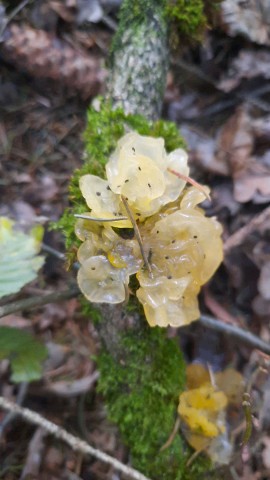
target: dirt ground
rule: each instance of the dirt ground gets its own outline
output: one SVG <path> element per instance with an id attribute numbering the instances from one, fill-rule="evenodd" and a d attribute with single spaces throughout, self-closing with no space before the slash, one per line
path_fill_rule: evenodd
<path id="1" fill-rule="evenodd" d="M 269 344 L 270 288 L 270 11 L 267 0 L 245 2 L 225 0 L 216 19 L 215 28 L 206 32 L 201 45 L 173 51 L 163 110 L 164 118 L 175 121 L 187 142 L 192 176 L 198 181 L 212 188 L 212 201 L 206 201 L 204 206 L 209 216 L 215 215 L 223 225 L 224 262 L 210 283 L 200 293 L 201 312 L 253 333 Z M 44 248 L 46 263 L 37 281 L 27 286 L 15 297 L 19 299 L 65 289 L 75 281 L 75 273 L 66 270 L 64 261 L 57 257 L 57 252 L 64 252 L 64 241 L 60 234 L 49 229 L 50 222 L 58 220 L 68 204 L 68 184 L 73 171 L 82 164 L 84 148 L 82 136 L 86 122 L 87 109 L 94 96 L 105 91 L 106 67 L 111 40 L 116 27 L 119 2 L 92 2 L 92 9 L 86 9 L 85 2 L 48 0 L 27 3 L 14 18 L 9 18 L 0 45 L 0 215 L 12 218 L 26 228 L 39 221 L 45 227 Z M 13 326 L 30 332 L 47 343 L 49 354 L 41 380 L 30 384 L 13 384 L 10 380 L 8 361 L 0 361 L 0 390 L 2 394 L 32 409 L 125 463 L 129 461 L 128 451 L 122 444 L 115 427 L 107 421 L 105 408 L 95 387 L 98 376 L 93 358 L 98 351 L 98 339 L 92 324 L 81 314 L 79 300 L 71 299 L 31 310 L 23 310 L 0 319 L 0 325 Z M 188 363 L 195 361 L 210 365 L 215 371 L 231 366 L 241 373 L 250 389 L 253 430 L 248 443 L 241 451 L 240 443 L 245 430 L 245 415 L 241 402 L 228 412 L 228 424 L 236 451 L 223 476 L 235 480 L 265 480 L 270 478 L 270 411 L 269 356 L 228 335 L 196 324 L 181 330 L 178 334 Z M 0 478 L 6 480 L 25 479 L 116 480 L 123 477 L 99 461 L 84 458 L 42 431 L 19 420 L 13 421 L 2 412 L 0 416 Z M 6 16 L 13 12 L 14 4 L 6 8 Z M 82 60 L 75 65 L 74 58 Z"/>

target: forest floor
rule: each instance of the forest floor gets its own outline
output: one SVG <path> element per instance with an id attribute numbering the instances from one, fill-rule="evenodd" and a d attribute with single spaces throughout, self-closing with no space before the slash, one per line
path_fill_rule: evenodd
<path id="1" fill-rule="evenodd" d="M 211 201 L 204 204 L 208 216 L 215 215 L 222 224 L 225 256 L 223 264 L 212 280 L 202 291 L 200 297 L 201 311 L 225 323 L 240 327 L 270 342 L 270 70 L 270 14 L 267 2 L 234 2 L 239 6 L 228 16 L 231 1 L 225 0 L 216 21 L 215 28 L 207 32 L 201 45 L 173 51 L 162 117 L 176 122 L 187 143 L 192 176 L 198 181 L 211 187 Z M 92 9 L 79 8 L 76 1 L 49 1 L 29 3 L 9 22 L 0 45 L 0 216 L 10 217 L 27 229 L 39 221 L 45 228 L 44 245 L 45 265 L 37 281 L 25 286 L 15 299 L 21 299 L 67 289 L 75 280 L 75 272 L 67 271 L 65 263 L 54 251 L 65 253 L 64 240 L 59 232 L 49 230 L 50 222 L 58 220 L 68 205 L 68 186 L 73 170 L 81 166 L 84 152 L 83 136 L 89 104 L 96 94 L 105 91 L 106 65 L 111 41 L 117 21 L 117 2 L 103 2 L 103 11 L 98 1 L 92 3 Z M 106 420 L 106 409 L 96 389 L 97 372 L 94 358 L 99 348 L 97 336 L 93 326 L 81 313 L 79 299 L 70 299 L 29 310 L 25 309 L 0 319 L 0 326 L 11 326 L 30 332 L 47 344 L 49 352 L 41 381 L 17 385 L 10 381 L 9 362 L 0 361 L 0 395 L 12 398 L 88 441 L 92 445 L 128 464 L 129 458 L 115 427 Z M 222 370 L 229 365 L 240 372 L 250 387 L 253 430 L 247 446 L 241 450 L 241 437 L 245 432 L 244 412 L 241 402 L 228 413 L 228 425 L 234 438 L 234 455 L 222 476 L 234 480 L 265 480 L 270 478 L 270 410 L 269 356 L 226 334 L 207 329 L 198 322 L 177 332 L 187 363 L 198 362 L 211 365 L 213 370 Z M 59 441 L 45 435 L 43 431 L 20 420 L 8 420 L 3 411 L 0 415 L 0 479 L 9 480 L 35 478 L 42 480 L 116 480 L 124 477 L 95 459 L 84 458 Z M 80 82 L 74 81 L 74 56 L 76 52 L 84 58 L 89 57 L 94 65 L 94 78 L 82 75 Z M 67 56 L 54 65 L 54 72 L 46 68 L 56 46 L 55 38 L 67 47 Z M 27 31 L 31 39 L 29 50 L 39 43 L 38 58 L 28 53 L 25 38 Z M 38 29 L 43 29 L 44 37 L 40 37 Z M 249 16 L 255 19 L 250 27 Z"/>

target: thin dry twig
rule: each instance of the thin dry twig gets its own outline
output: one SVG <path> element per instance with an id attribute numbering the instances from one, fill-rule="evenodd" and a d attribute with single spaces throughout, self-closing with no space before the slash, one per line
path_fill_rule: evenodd
<path id="1" fill-rule="evenodd" d="M 134 232 L 138 242 L 140 248 L 141 254 L 150 276 L 152 276 L 152 270 L 146 254 L 144 250 L 143 243 L 139 229 L 130 209 L 127 201 L 123 195 L 121 195 L 121 198 L 133 227 L 134 228 Z"/>
<path id="2" fill-rule="evenodd" d="M 66 255 L 63 253 L 46 244 L 42 243 L 41 246 L 42 251 L 43 251 L 61 260 L 65 261 L 66 259 Z"/>
<path id="3" fill-rule="evenodd" d="M 160 449 L 160 452 L 164 451 L 166 449 L 170 446 L 174 439 L 176 435 L 179 430 L 181 421 L 179 416 L 178 415 L 175 424 L 171 433 L 168 439 L 165 443 Z"/>
<path id="4" fill-rule="evenodd" d="M 265 342 L 255 335 L 248 331 L 236 326 L 222 322 L 208 315 L 202 314 L 200 318 L 201 324 L 206 327 L 226 334 L 230 336 L 238 339 L 242 341 L 242 342 L 267 354 L 270 354 L 270 344 Z"/>
<path id="5" fill-rule="evenodd" d="M 168 168 L 167 171 L 168 171 L 176 176 L 181 179 L 190 184 L 196 188 L 202 193 L 203 193 L 208 200 L 211 200 L 209 193 L 205 190 L 203 186 L 190 177 L 187 176 L 172 169 Z"/>
<path id="6" fill-rule="evenodd" d="M 52 293 L 46 295 L 38 296 L 17 301 L 4 305 L 0 307 L 0 318 L 18 311 L 33 308 L 39 307 L 43 305 L 69 299 L 76 296 L 81 292 L 77 286 L 73 286 L 66 290 Z"/>
<path id="7" fill-rule="evenodd" d="M 27 393 L 28 387 L 28 383 L 26 382 L 22 382 L 19 387 L 18 394 L 16 400 L 16 404 L 21 406 L 23 402 Z M 10 412 L 5 416 L 0 424 L 0 440 L 9 423 L 14 419 L 15 415 L 14 413 Z"/>
<path id="8" fill-rule="evenodd" d="M 137 480 L 150 480 L 150 479 L 134 469 L 125 465 L 116 459 L 101 451 L 91 446 L 79 438 L 67 432 L 66 430 L 50 421 L 49 421 L 39 414 L 27 408 L 23 408 L 12 402 L 0 396 L 0 408 L 15 413 L 25 420 L 30 423 L 41 427 L 56 438 L 61 440 L 68 444 L 73 450 L 80 452 L 86 455 L 90 455 L 105 463 L 110 465 L 117 470 L 123 473 L 132 479 Z"/>
<path id="9" fill-rule="evenodd" d="M 5 18 L 3 23 L 0 29 L 0 43 L 5 30 L 12 19 L 32 0 L 24 0 L 16 7 L 15 7 L 13 11 Z"/>
<path id="10" fill-rule="evenodd" d="M 241 244 L 246 237 L 254 230 L 259 226 L 265 222 L 266 220 L 270 215 L 270 207 L 265 208 L 263 212 L 253 218 L 249 223 L 238 230 L 227 239 L 224 244 L 224 252 L 227 253 L 233 248 L 236 247 Z"/>

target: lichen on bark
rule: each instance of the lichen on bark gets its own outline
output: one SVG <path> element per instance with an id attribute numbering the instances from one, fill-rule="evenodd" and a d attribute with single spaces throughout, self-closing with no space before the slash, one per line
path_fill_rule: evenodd
<path id="1" fill-rule="evenodd" d="M 117 43 L 117 47 L 113 53 L 113 66 L 110 78 L 109 91 L 115 106 L 121 106 L 127 114 L 134 114 L 139 113 L 152 120 L 159 118 L 161 113 L 162 101 L 164 94 L 169 55 L 167 36 L 167 27 L 162 10 L 158 6 L 147 10 L 145 17 L 141 23 L 129 26 L 123 32 L 121 38 Z"/>

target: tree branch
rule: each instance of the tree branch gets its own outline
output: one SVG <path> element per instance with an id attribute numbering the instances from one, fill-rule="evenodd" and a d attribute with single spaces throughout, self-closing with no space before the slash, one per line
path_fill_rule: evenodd
<path id="1" fill-rule="evenodd" d="M 130 22 L 129 10 L 135 9 L 132 2 L 124 2 L 121 13 L 121 24 L 114 41 L 114 49 L 112 61 L 113 67 L 110 75 L 109 92 L 114 105 L 122 107 L 126 114 L 140 114 L 153 121 L 160 117 L 164 94 L 169 61 L 169 52 L 167 34 L 167 26 L 164 16 L 163 8 L 159 5 L 161 3 L 156 1 L 148 2 L 139 20 L 135 13 Z"/>
<path id="2" fill-rule="evenodd" d="M 210 316 L 202 314 L 200 318 L 201 324 L 206 327 L 223 333 L 240 340 L 244 343 L 265 353 L 270 355 L 270 345 L 262 340 L 257 336 L 248 331 L 246 331 L 239 327 L 229 324 L 225 323 L 214 318 Z"/>
<path id="3" fill-rule="evenodd" d="M 238 230 L 234 233 L 225 241 L 224 246 L 224 251 L 226 255 L 229 252 L 234 248 L 240 245 L 244 240 L 247 236 L 259 227 L 264 224 L 270 215 L 270 207 L 266 207 L 261 213 L 257 215 L 247 224 Z"/>
<path id="4" fill-rule="evenodd" d="M 90 455 L 103 462 L 110 465 L 130 478 L 136 480 L 150 480 L 138 471 L 125 465 L 116 459 L 97 449 L 91 446 L 81 439 L 70 434 L 66 430 L 41 416 L 41 415 L 29 409 L 20 407 L 20 406 L 0 396 L 0 408 L 11 412 L 18 415 L 28 422 L 43 428 L 48 433 L 68 444 L 73 450 L 78 451 L 86 455 Z"/>
<path id="5" fill-rule="evenodd" d="M 9 303 L 0 307 L 0 318 L 18 311 L 33 308 L 39 307 L 46 304 L 57 302 L 65 300 L 72 298 L 80 293 L 79 287 L 75 286 L 69 287 L 69 289 L 52 293 L 45 295 L 33 297 Z"/>

